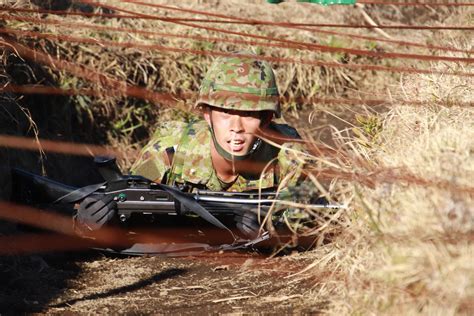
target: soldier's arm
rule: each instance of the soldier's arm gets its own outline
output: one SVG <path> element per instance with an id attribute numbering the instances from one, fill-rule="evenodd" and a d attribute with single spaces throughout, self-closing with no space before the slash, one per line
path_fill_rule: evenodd
<path id="1" fill-rule="evenodd" d="M 327 204 L 329 197 L 321 194 L 320 187 L 311 178 L 307 176 L 308 171 L 308 167 L 315 163 L 315 158 L 308 154 L 305 150 L 304 146 L 300 143 L 292 143 L 290 144 L 284 144 L 279 157 L 280 167 L 282 170 L 282 174 L 281 179 L 286 182 L 281 184 L 281 188 L 289 193 L 295 201 L 313 204 Z M 324 187 L 329 183 L 323 182 L 318 184 Z M 321 179 L 317 179 L 319 182 Z"/>
<path id="2" fill-rule="evenodd" d="M 280 183 L 282 183 L 283 187 L 294 187 L 306 180 L 306 176 L 303 171 L 305 166 L 308 161 L 308 157 L 302 144 L 297 142 L 293 142 L 289 143 L 285 143 L 283 144 L 278 156 L 278 163 L 280 171 Z"/>
<path id="3" fill-rule="evenodd" d="M 164 149 L 158 148 L 159 144 L 152 141 L 144 147 L 142 151 L 141 151 L 137 160 L 131 168 L 130 173 L 134 175 L 140 175 L 149 179 L 153 180 L 155 182 L 162 183 L 166 182 L 164 177 L 170 169 L 172 164 L 173 154 L 173 147 L 164 148 Z"/>
<path id="4" fill-rule="evenodd" d="M 159 126 L 149 142 L 141 151 L 137 159 L 131 168 L 130 173 L 136 175 L 140 175 L 156 182 L 165 183 L 166 181 L 165 177 L 171 168 L 174 155 L 174 150 L 179 143 L 185 123 L 179 122 L 170 122 Z"/>

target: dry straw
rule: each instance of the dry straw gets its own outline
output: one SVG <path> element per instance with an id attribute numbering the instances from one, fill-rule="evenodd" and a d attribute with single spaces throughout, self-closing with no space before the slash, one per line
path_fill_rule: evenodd
<path id="1" fill-rule="evenodd" d="M 315 290 L 311 298 L 319 301 L 330 300 L 328 311 L 332 314 L 435 314 L 440 315 L 471 314 L 474 291 L 474 273 L 472 237 L 474 233 L 474 198 L 472 193 L 427 186 L 418 186 L 400 183 L 386 183 L 370 187 L 358 185 L 352 186 L 354 197 L 352 223 L 331 243 L 305 256 L 314 256 L 315 262 L 304 271 L 303 275 L 318 275 L 331 271 L 330 275 L 315 284 Z M 456 102 L 473 101 L 474 83 L 472 79 L 450 78 L 444 76 L 433 75 L 429 76 L 411 76 L 403 80 L 400 87 L 408 98 L 417 97 L 426 100 L 443 100 L 444 106 L 435 105 L 424 107 L 394 106 L 385 116 L 380 134 L 368 144 L 366 138 L 354 137 L 344 138 L 344 144 L 356 155 L 365 159 L 380 168 L 404 168 L 425 179 L 444 179 L 453 184 L 471 186 L 474 178 L 474 108 L 457 107 Z M 443 69 L 445 65 L 438 65 L 437 69 Z"/>
<path id="2" fill-rule="evenodd" d="M 306 279 L 313 283 L 313 288 L 297 298 L 302 305 L 312 306 L 331 314 L 437 314 L 441 315 L 472 314 L 474 269 L 472 264 L 474 223 L 472 194 L 434 185 L 413 185 L 408 181 L 353 183 L 341 178 L 325 182 L 315 173 L 309 173 L 309 177 L 320 191 L 350 205 L 349 210 L 327 214 L 315 213 L 319 229 L 316 250 L 293 256 L 287 260 L 303 262 L 313 261 L 287 278 L 288 286 Z M 298 64 L 276 65 L 280 89 L 288 100 L 317 97 L 358 97 L 363 94 L 382 95 L 389 100 L 399 100 L 384 117 L 368 109 L 356 123 L 333 108 L 325 108 L 320 104 L 306 104 L 317 107 L 319 114 L 329 112 L 352 127 L 347 131 L 333 130 L 337 138 L 334 150 L 343 151 L 344 155 L 329 157 L 314 155 L 313 170 L 335 169 L 340 172 L 362 173 L 368 170 L 406 170 L 414 177 L 430 180 L 441 180 L 455 187 L 471 187 L 474 176 L 473 108 L 457 104 L 473 104 L 473 78 L 448 76 L 441 74 L 453 71 L 473 72 L 471 67 L 432 65 L 439 74 L 412 75 L 408 77 L 392 76 L 325 67 L 311 67 Z M 164 55 L 132 48 L 99 47 L 45 40 L 43 45 L 22 39 L 22 43 L 34 44 L 36 49 L 67 61 L 85 65 L 119 81 L 167 94 L 182 94 L 196 92 L 200 79 L 211 61 L 210 57 L 175 54 Z M 107 113 L 110 121 L 125 120 L 127 114 L 134 117 L 127 129 L 139 124 L 152 132 L 154 123 L 182 115 L 154 104 L 134 103 L 130 99 L 96 98 L 81 106 L 92 113 Z M 77 29 L 70 36 L 82 36 L 118 42 L 137 41 L 149 44 L 230 52 L 236 49 L 249 49 L 232 43 L 194 41 L 167 38 L 151 39 L 144 35 Z M 390 50 L 390 45 L 350 39 L 319 37 L 313 32 L 300 29 L 285 30 L 235 25 L 239 32 L 258 32 L 267 36 L 287 38 L 297 41 L 325 42 L 329 45 L 346 47 L 359 46 Z M 102 22 L 107 26 L 149 30 L 160 29 L 164 32 L 203 36 L 208 34 L 203 30 L 153 21 L 110 19 Z M 317 15 L 341 23 L 360 18 L 345 8 L 336 8 L 330 12 L 316 6 L 305 6 L 306 14 L 299 6 L 293 13 L 302 16 L 302 22 L 310 22 L 310 17 Z M 346 56 L 296 51 L 279 48 L 264 50 L 259 46 L 260 52 L 276 58 L 291 58 L 322 59 L 332 62 L 350 62 Z M 402 31 L 396 35 L 401 40 L 446 44 L 447 39 L 457 39 L 460 33 L 438 34 L 423 32 L 407 34 Z M 92 88 L 91 82 L 80 81 L 61 70 L 55 73 L 60 88 L 77 90 Z M 270 14 L 259 5 L 250 3 L 246 7 L 253 17 L 285 20 L 285 6 L 276 6 Z M 110 132 L 109 141 L 117 147 L 130 146 L 138 140 L 126 132 Z M 436 13 L 452 18 L 442 22 L 452 24 L 470 19 L 468 10 L 452 11 L 441 9 Z M 219 9 L 235 16 L 239 14 L 237 0 L 220 3 Z M 33 26 L 20 22 L 8 22 L 8 27 L 31 32 Z M 390 6 L 381 11 L 375 8 L 369 12 L 383 21 Z M 424 106 L 414 107 L 404 106 L 400 100 L 420 100 Z M 53 33 L 60 29 L 52 25 L 39 25 L 40 32 Z M 288 113 L 301 111 L 301 106 L 289 102 L 284 105 Z M 83 17 L 61 17 L 68 21 L 91 22 Z M 312 127 L 302 126 L 309 140 L 314 135 Z M 364 57 L 358 57 L 357 62 L 383 63 Z M 140 13 L 140 7 L 129 4 L 126 8 Z M 200 5 L 210 9 L 211 1 L 200 1 Z M 410 53 L 427 53 L 410 46 Z M 472 43 L 472 34 L 465 34 L 467 43 Z M 342 107 L 352 116 L 354 108 Z M 459 48 L 465 51 L 473 49 L 466 45 Z M 366 32 L 358 29 L 358 35 L 365 36 Z M 229 38 L 224 33 L 214 37 Z M 395 86 L 396 79 L 401 83 Z"/>

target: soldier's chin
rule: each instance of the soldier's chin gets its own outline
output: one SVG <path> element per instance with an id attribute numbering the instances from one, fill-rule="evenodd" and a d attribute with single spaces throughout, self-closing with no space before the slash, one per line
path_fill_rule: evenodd
<path id="1" fill-rule="evenodd" d="M 227 148 L 228 152 L 235 156 L 241 156 L 245 155 L 248 151 L 247 146 L 245 146 L 245 143 L 243 143 L 239 145 L 232 145 L 228 144 Z"/>
<path id="2" fill-rule="evenodd" d="M 235 157 L 239 157 L 243 156 L 242 157 L 246 155 L 248 153 L 240 153 L 230 152 L 231 155 Z"/>
<path id="3" fill-rule="evenodd" d="M 242 149 L 238 151 L 232 150 L 229 148 L 227 148 L 226 151 L 232 156 L 236 157 L 245 156 L 248 152 L 249 151 L 245 148 L 242 148 Z"/>

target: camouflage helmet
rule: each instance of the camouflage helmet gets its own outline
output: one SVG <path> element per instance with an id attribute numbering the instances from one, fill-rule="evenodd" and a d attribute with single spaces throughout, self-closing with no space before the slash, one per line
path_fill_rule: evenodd
<path id="1" fill-rule="evenodd" d="M 219 108 L 244 111 L 271 111 L 279 118 L 281 113 L 279 99 L 279 94 L 273 70 L 268 62 L 258 60 L 250 54 L 244 54 L 241 56 L 237 55 L 234 57 L 219 57 L 213 63 L 202 81 L 198 99 L 195 105 L 197 107 L 204 105 L 208 105 Z"/>

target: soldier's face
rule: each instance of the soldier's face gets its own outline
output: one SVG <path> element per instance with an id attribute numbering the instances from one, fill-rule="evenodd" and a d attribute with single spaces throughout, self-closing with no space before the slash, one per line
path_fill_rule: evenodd
<path id="1" fill-rule="evenodd" d="M 247 154 L 250 150 L 257 138 L 256 134 L 259 128 L 266 124 L 267 119 L 262 119 L 261 112 L 251 111 L 240 111 L 215 108 L 208 108 L 204 113 L 204 117 L 209 124 L 212 124 L 217 142 L 228 152 L 236 156 Z"/>

